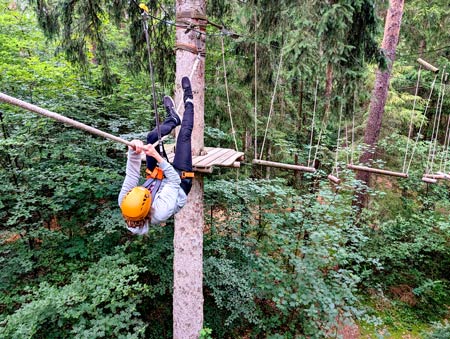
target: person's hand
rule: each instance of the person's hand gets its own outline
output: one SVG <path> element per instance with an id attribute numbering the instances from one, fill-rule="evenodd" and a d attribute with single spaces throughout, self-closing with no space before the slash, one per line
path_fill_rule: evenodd
<path id="1" fill-rule="evenodd" d="M 158 163 L 160 163 L 164 160 L 163 159 L 154 147 L 153 145 L 149 144 L 148 144 L 143 147 L 143 149 L 145 154 L 154 158 L 155 158 Z"/>
<path id="2" fill-rule="evenodd" d="M 138 140 L 133 140 L 129 143 L 131 143 L 131 146 L 129 146 L 129 149 L 133 149 L 135 153 L 140 154 L 144 148 L 144 145 L 142 141 Z"/>

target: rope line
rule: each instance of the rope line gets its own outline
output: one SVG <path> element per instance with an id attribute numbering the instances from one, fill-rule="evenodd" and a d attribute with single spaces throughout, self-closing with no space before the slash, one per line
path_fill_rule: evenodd
<path id="1" fill-rule="evenodd" d="M 132 146 L 132 143 L 121 138 L 108 133 L 102 131 L 93 127 L 77 121 L 73 119 L 63 116 L 59 114 L 21 100 L 5 94 L 0 92 L 0 101 L 19 107 L 24 109 L 53 119 L 59 122 L 64 123 L 76 128 L 87 132 L 96 135 L 130 146 Z"/>
<path id="2" fill-rule="evenodd" d="M 332 172 L 335 171 L 337 177 L 339 178 L 338 165 L 338 158 L 340 143 L 341 126 L 342 120 L 343 106 L 343 102 L 341 101 L 339 116 L 338 132 L 337 139 L 337 143 L 335 155 L 335 161 L 334 168 Z"/>
<path id="3" fill-rule="evenodd" d="M 328 118 L 329 112 L 323 116 L 321 126 L 321 130 L 320 130 L 318 138 L 315 152 L 313 162 L 312 160 L 313 167 L 317 159 L 319 148 L 321 142 L 322 136 L 326 127 L 326 121 L 328 121 Z"/>
<path id="4" fill-rule="evenodd" d="M 148 62 L 149 66 L 150 76 L 152 87 L 152 92 L 153 106 L 156 126 L 158 138 L 158 151 L 161 156 L 165 154 L 162 140 L 161 139 L 161 131 L 160 126 L 159 115 L 157 109 L 156 91 L 155 84 L 154 72 L 151 57 L 151 50 L 148 31 L 148 16 L 149 18 L 148 12 L 144 10 L 141 15 L 142 19 L 143 28 L 146 41 L 147 50 L 148 56 Z"/>
<path id="5" fill-rule="evenodd" d="M 261 149 L 260 154 L 260 161 L 262 158 L 262 156 L 267 135 L 268 129 L 273 111 L 273 107 L 277 88 L 278 83 L 280 74 L 280 72 L 282 65 L 283 58 L 283 54 L 281 51 L 280 55 L 280 59 L 277 72 L 274 88 L 271 100 L 270 108 L 267 122 L 265 132 Z"/>
<path id="6" fill-rule="evenodd" d="M 353 164 L 354 158 L 354 146 L 355 128 L 355 120 L 356 104 L 356 100 L 357 94 L 356 96 L 356 91 L 355 89 L 354 96 L 353 104 L 352 121 L 352 125 L 351 144 L 351 164 Z"/>
<path id="7" fill-rule="evenodd" d="M 445 173 L 447 159 L 448 155 L 450 138 L 450 115 L 449 115 L 447 123 L 446 130 L 443 147 L 443 153 L 441 158 L 440 167 L 440 171 Z M 444 87 L 443 91 L 445 96 L 446 87 L 446 85 L 444 82 Z"/>
<path id="8" fill-rule="evenodd" d="M 416 150 L 417 149 L 418 141 L 420 137 L 422 128 L 425 120 L 431 98 L 434 88 L 438 74 L 436 74 L 432 83 L 431 88 L 428 99 L 426 105 L 421 122 L 414 145 L 414 146 L 411 152 L 411 156 L 406 170 L 406 174 L 409 174 L 409 170 Z"/>
<path id="9" fill-rule="evenodd" d="M 429 155 L 428 154 L 429 161 L 427 170 L 427 174 L 434 172 L 433 171 L 434 161 L 436 153 L 437 141 L 442 110 L 443 102 L 443 81 L 445 73 L 445 67 L 443 72 L 442 72 L 440 88 L 438 98 L 436 109 L 435 119 L 434 119 L 432 136 L 430 140 Z"/>
<path id="10" fill-rule="evenodd" d="M 311 128 L 310 141 L 309 145 L 308 162 L 307 161 L 308 167 L 310 167 L 310 163 L 312 150 L 313 146 L 312 147 L 314 133 L 315 123 L 316 112 L 317 104 L 317 96 L 319 83 L 318 79 L 316 79 L 316 83 L 314 95 L 313 115 L 312 119 Z"/>
<path id="11" fill-rule="evenodd" d="M 350 158 L 349 160 L 348 144 L 349 139 L 348 136 L 348 125 L 346 122 L 345 129 L 345 142 L 347 146 L 346 149 L 347 147 L 346 153 L 345 151 L 346 155 L 346 162 L 348 165 Z"/>
<path id="12" fill-rule="evenodd" d="M 189 28 L 193 31 L 200 34 L 207 35 L 211 37 L 218 36 L 226 36 L 234 38 L 242 38 L 248 41 L 257 43 L 261 45 L 268 46 L 274 49 L 280 49 L 280 45 L 276 43 L 268 43 L 261 41 L 259 41 L 254 37 L 249 34 L 237 33 L 227 30 L 223 25 L 219 25 L 212 22 L 207 19 L 206 20 L 209 24 L 216 28 L 220 30 L 220 33 L 216 33 L 216 34 L 204 32 L 195 29 L 188 25 L 179 24 L 171 20 L 168 20 L 157 17 L 149 13 L 150 17 L 167 25 L 182 28 L 188 29 Z M 427 50 L 420 53 L 423 55 L 430 54 L 445 50 L 450 50 L 450 44 L 449 46 L 445 46 L 431 50 Z M 411 54 L 399 54 L 399 58 L 417 57 L 418 55 L 416 52 Z M 134 0 L 132 1 L 137 5 L 139 4 Z"/>
<path id="13" fill-rule="evenodd" d="M 257 107 L 258 100 L 257 95 L 258 84 L 257 73 L 257 46 L 255 42 L 254 47 L 254 59 L 255 57 L 254 64 L 254 79 L 255 77 L 254 84 L 254 127 L 255 131 L 254 142 L 254 158 L 257 159 Z M 256 12 L 255 14 L 255 21 L 256 19 Z"/>
<path id="14" fill-rule="evenodd" d="M 189 79 L 192 80 L 192 78 L 194 75 L 199 63 L 201 59 L 201 53 L 199 49 L 197 49 L 198 51 L 198 53 L 194 62 L 193 66 L 189 75 Z M 177 108 L 177 112 L 180 112 L 180 110 L 183 104 L 183 100 L 182 98 L 178 104 Z"/>
<path id="15" fill-rule="evenodd" d="M 235 132 L 233 121 L 231 109 L 229 94 L 227 76 L 226 65 L 225 58 L 224 41 L 223 37 L 221 37 L 222 57 L 223 63 L 224 77 L 226 93 L 227 100 L 227 104 L 230 121 L 231 125 L 233 138 L 235 146 L 236 151 L 238 151 L 238 147 L 236 137 L 236 130 Z"/>
<path id="16" fill-rule="evenodd" d="M 409 131 L 408 135 L 406 148 L 405 152 L 403 165 L 402 170 L 405 174 L 408 153 L 410 141 L 412 135 L 413 127 L 413 118 L 414 116 L 417 99 L 419 86 L 420 79 L 422 67 L 423 66 L 419 65 L 418 76 L 416 84 L 414 98 L 409 127 Z"/>

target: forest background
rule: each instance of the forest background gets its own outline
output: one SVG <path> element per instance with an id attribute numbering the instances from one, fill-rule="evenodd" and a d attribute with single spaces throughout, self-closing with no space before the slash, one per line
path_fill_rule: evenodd
<path id="1" fill-rule="evenodd" d="M 366 189 L 344 165 L 351 159 L 357 160 L 363 149 L 362 141 L 376 68 L 385 64 L 380 46 L 387 1 L 214 1 L 207 2 L 208 19 L 227 28 L 221 31 L 209 25 L 207 38 L 205 112 L 205 145 L 234 148 L 233 128 L 236 132 L 238 148 L 247 154 L 241 169 L 220 169 L 205 177 L 204 274 L 204 338 L 317 338 L 338 337 L 344 324 L 353 324 L 362 337 L 449 338 L 450 198 L 448 181 L 429 186 L 420 180 L 428 165 L 434 117 L 442 103 L 442 111 L 435 167 L 450 168 L 445 147 L 446 125 L 450 112 L 450 96 L 442 96 L 444 85 L 438 82 L 424 114 L 434 75 L 424 71 L 415 97 L 419 56 L 442 69 L 450 64 L 450 13 L 447 1 L 408 1 L 405 5 L 400 37 L 380 139 L 375 150 L 377 167 L 400 169 L 407 144 L 410 115 L 415 137 L 423 117 L 425 121 L 407 179 L 374 176 L 368 208 L 357 214 L 354 202 L 355 187 Z M 0 164 L 0 338 L 170 338 L 172 334 L 173 222 L 152 229 L 147 237 L 132 237 L 126 230 L 116 200 L 123 178 L 126 159 L 125 147 L 1 103 Z M 0 1 L 0 91 L 128 139 L 143 138 L 154 123 L 147 59 L 138 6 L 136 2 L 46 1 Z M 148 4 L 154 17 L 150 28 L 158 99 L 174 91 L 174 3 L 163 0 Z M 273 108 L 262 159 L 307 164 L 317 142 L 316 174 L 305 174 L 250 165 L 255 153 L 254 138 L 261 148 L 274 92 Z M 336 188 L 326 180 L 337 159 L 343 183 Z M 233 127 L 228 112 L 221 44 L 223 40 Z M 274 90 L 281 52 L 284 56 L 276 92 Z M 316 121 L 312 143 L 311 130 L 314 111 Z M 255 82 L 257 86 L 257 116 L 255 120 Z"/>

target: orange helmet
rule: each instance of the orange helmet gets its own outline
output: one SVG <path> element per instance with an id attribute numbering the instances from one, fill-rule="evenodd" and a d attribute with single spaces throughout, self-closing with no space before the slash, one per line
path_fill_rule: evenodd
<path id="1" fill-rule="evenodd" d="M 150 191 L 146 188 L 141 186 L 137 186 L 130 190 L 123 199 L 120 207 L 124 218 L 128 221 L 140 221 L 145 219 L 149 213 L 151 208 L 151 200 L 152 200 Z"/>

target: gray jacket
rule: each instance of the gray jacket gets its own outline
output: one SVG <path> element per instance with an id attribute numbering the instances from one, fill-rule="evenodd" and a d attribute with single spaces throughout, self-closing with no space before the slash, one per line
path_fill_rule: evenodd
<path id="1" fill-rule="evenodd" d="M 184 191 L 180 186 L 181 180 L 178 174 L 170 163 L 165 160 L 157 165 L 163 170 L 165 177 L 162 181 L 160 188 L 152 202 L 151 213 L 151 224 L 158 224 L 165 221 L 174 214 L 178 212 L 186 203 L 187 197 Z M 126 170 L 126 174 L 118 199 L 119 207 L 123 199 L 128 192 L 139 184 L 141 164 L 141 155 L 136 153 L 132 150 L 129 149 Z M 127 228 L 132 232 L 138 234 L 145 234 L 148 230 L 148 222 L 140 229 Z"/>

